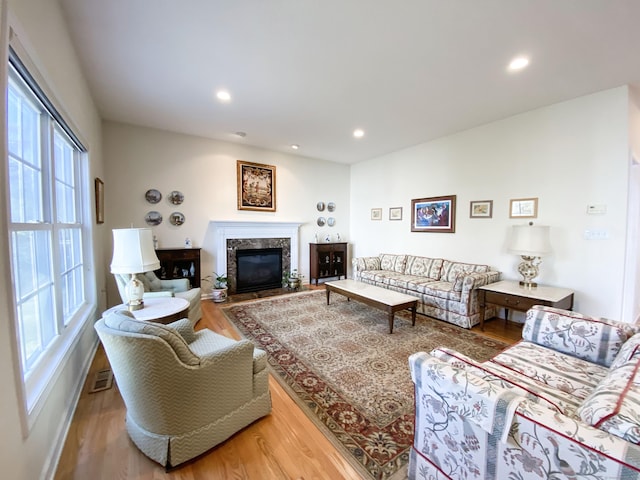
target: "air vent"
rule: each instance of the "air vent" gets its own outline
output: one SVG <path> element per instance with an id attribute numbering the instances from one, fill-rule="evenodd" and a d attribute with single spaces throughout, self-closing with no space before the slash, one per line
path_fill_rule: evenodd
<path id="1" fill-rule="evenodd" d="M 95 373 L 90 389 L 88 393 L 94 393 L 106 390 L 111 388 L 113 384 L 113 374 L 111 369 L 105 369 L 99 371 Z"/>

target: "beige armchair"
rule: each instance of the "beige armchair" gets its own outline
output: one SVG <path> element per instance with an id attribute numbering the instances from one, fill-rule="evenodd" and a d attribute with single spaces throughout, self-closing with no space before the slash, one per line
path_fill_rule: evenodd
<path id="1" fill-rule="evenodd" d="M 236 341 L 207 330 L 195 332 L 187 318 L 167 325 L 135 320 L 128 311 L 122 310 L 113 312 L 97 322 L 95 328 L 102 342 L 126 407 L 126 428 L 131 439 L 144 454 L 168 468 L 176 466 L 201 454 L 225 440 L 236 432 L 270 412 L 271 404 L 266 365 L 266 353 L 258 349 L 248 340 Z"/>
<path id="2" fill-rule="evenodd" d="M 200 288 L 191 288 L 189 280 L 185 278 L 168 280 L 162 280 L 157 277 L 154 272 L 145 272 L 137 275 L 144 285 L 145 294 L 142 298 L 147 298 L 152 296 L 165 295 L 183 298 L 189 302 L 188 318 L 193 326 L 202 318 L 201 300 L 201 292 Z M 118 274 L 114 274 L 120 295 L 124 304 L 127 303 L 126 286 L 130 280 L 130 275 Z"/>

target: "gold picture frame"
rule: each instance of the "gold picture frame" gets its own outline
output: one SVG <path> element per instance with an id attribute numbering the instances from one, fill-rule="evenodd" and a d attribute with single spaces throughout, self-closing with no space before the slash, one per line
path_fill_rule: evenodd
<path id="1" fill-rule="evenodd" d="M 382 208 L 372 208 L 371 211 L 371 220 L 373 220 L 377 221 L 382 220 Z"/>
<path id="2" fill-rule="evenodd" d="M 470 218 L 492 218 L 493 202 L 492 200 L 482 200 L 478 201 L 470 201 Z"/>
<path id="3" fill-rule="evenodd" d="M 104 182 L 100 178 L 96 177 L 94 181 L 95 193 L 96 224 L 104 224 Z"/>
<path id="4" fill-rule="evenodd" d="M 237 194 L 238 210 L 244 210 L 276 212 L 276 166 L 255 163 L 237 160 Z"/>
<path id="5" fill-rule="evenodd" d="M 511 199 L 510 201 L 509 218 L 537 218 L 538 198 L 527 198 Z"/>

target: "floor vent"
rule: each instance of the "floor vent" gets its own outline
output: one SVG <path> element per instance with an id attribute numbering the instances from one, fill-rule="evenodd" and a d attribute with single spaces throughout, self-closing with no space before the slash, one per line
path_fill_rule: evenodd
<path id="1" fill-rule="evenodd" d="M 109 389 L 113 386 L 113 374 L 111 369 L 105 369 L 99 371 L 95 373 L 89 392 L 89 393 L 93 393 Z"/>

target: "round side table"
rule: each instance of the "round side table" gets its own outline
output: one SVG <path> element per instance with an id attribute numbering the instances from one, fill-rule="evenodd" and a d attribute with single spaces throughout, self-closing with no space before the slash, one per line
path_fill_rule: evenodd
<path id="1" fill-rule="evenodd" d="M 136 320 L 150 321 L 160 323 L 167 324 L 180 319 L 188 317 L 188 312 L 189 302 L 183 298 L 171 297 L 154 297 L 144 299 L 144 308 L 131 312 Z M 117 310 L 127 310 L 126 304 L 120 304 L 109 309 L 103 313 L 103 316 Z"/>

